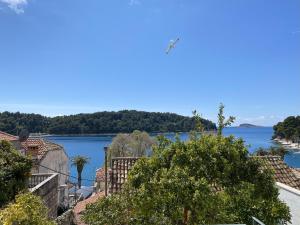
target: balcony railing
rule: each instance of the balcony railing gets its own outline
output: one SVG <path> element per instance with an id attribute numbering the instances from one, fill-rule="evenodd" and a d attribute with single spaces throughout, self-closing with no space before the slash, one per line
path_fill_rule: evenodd
<path id="1" fill-rule="evenodd" d="M 54 175 L 55 174 L 43 173 L 39 174 L 32 174 L 29 178 L 28 184 L 28 188 L 30 188 L 30 189 L 38 185 L 39 184 L 40 184 L 47 179 Z"/>

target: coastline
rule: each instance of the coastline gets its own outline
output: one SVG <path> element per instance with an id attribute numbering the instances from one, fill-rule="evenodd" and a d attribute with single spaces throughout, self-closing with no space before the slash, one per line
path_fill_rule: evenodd
<path id="1" fill-rule="evenodd" d="M 287 149 L 295 151 L 299 151 L 300 153 L 300 143 L 294 143 L 290 141 L 288 141 L 285 139 L 276 138 L 274 139 L 273 140 L 284 147 L 288 148 Z"/>

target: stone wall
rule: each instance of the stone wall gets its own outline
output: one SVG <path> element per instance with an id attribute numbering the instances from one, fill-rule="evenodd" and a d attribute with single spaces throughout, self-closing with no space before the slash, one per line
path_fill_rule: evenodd
<path id="1" fill-rule="evenodd" d="M 73 209 L 69 209 L 69 210 L 62 214 L 61 216 L 57 217 L 56 221 L 57 225 L 72 225 L 76 224 L 74 222 L 75 218 L 74 216 Z"/>
<path id="2" fill-rule="evenodd" d="M 46 179 L 37 185 L 30 189 L 31 192 L 36 195 L 41 197 L 45 205 L 49 210 L 48 214 L 50 218 L 55 218 L 57 217 L 58 199 L 58 174 L 54 173 L 56 174 L 52 174 Z M 38 176 L 38 173 L 37 175 L 34 176 Z"/>

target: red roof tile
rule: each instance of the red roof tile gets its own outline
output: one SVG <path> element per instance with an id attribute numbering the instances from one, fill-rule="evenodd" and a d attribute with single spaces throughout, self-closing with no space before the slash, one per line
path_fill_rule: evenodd
<path id="1" fill-rule="evenodd" d="M 274 174 L 274 178 L 276 181 L 297 189 L 300 190 L 300 181 L 299 177 L 297 177 L 294 171 L 290 167 L 285 164 L 279 156 L 256 156 L 253 158 L 257 158 L 261 160 L 263 164 L 263 169 L 268 169 L 266 168 L 273 170 Z"/>
<path id="2" fill-rule="evenodd" d="M 80 214 L 85 210 L 87 205 L 93 203 L 95 203 L 98 199 L 103 197 L 105 196 L 104 192 L 100 192 L 94 195 L 89 198 L 84 200 L 77 203 L 73 210 L 73 211 L 75 215 L 76 224 L 79 225 L 85 225 L 80 219 L 81 215 Z"/>
<path id="3" fill-rule="evenodd" d="M 103 181 L 101 182 L 105 181 L 105 169 L 104 168 L 100 168 L 96 170 L 96 181 L 98 182 L 100 182 Z"/>
<path id="4" fill-rule="evenodd" d="M 18 137 L 4 132 L 0 131 L 0 140 L 13 141 L 17 141 L 18 139 Z"/>
<path id="5" fill-rule="evenodd" d="M 49 151 L 61 149 L 63 149 L 62 146 L 59 145 L 48 141 L 40 138 L 29 138 L 25 141 L 20 143 L 25 150 L 25 153 L 31 147 L 38 147 L 38 159 L 42 159 L 46 152 L 47 153 Z"/>

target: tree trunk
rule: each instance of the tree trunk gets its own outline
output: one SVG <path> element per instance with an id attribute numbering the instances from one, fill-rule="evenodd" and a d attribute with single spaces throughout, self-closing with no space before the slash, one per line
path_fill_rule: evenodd
<path id="1" fill-rule="evenodd" d="M 78 173 L 78 186 L 80 190 L 81 186 L 81 179 L 82 181 L 81 177 L 81 173 Z"/>
<path id="2" fill-rule="evenodd" d="M 186 225 L 187 225 L 188 221 L 188 210 L 189 209 L 185 208 L 184 209 L 183 215 L 184 213 L 183 217 L 184 216 L 183 220 L 183 224 Z"/>

